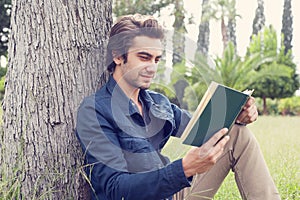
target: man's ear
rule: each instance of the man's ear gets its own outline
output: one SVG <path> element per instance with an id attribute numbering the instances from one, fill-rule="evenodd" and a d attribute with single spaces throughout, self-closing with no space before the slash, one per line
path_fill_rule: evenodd
<path id="1" fill-rule="evenodd" d="M 113 62 L 114 61 L 116 65 L 120 65 L 122 63 L 123 59 L 124 58 L 115 51 L 112 51 L 113 58 Z"/>

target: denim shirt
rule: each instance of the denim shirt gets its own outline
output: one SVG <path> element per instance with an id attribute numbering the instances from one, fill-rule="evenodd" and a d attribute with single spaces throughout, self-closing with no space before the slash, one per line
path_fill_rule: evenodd
<path id="1" fill-rule="evenodd" d="M 151 199 L 151 200 L 172 198 L 172 195 L 184 188 L 190 186 L 190 181 L 185 177 L 181 159 L 175 161 L 170 163 L 169 159 L 161 154 L 161 150 L 171 136 L 180 137 L 191 116 L 185 111 L 170 103 L 166 97 L 158 93 L 147 90 L 140 90 L 139 99 L 143 107 L 143 114 L 141 115 L 135 105 L 122 91 L 111 75 L 109 81 L 99 90 L 94 94 L 84 99 L 78 110 L 76 133 L 82 147 L 85 157 L 85 168 L 86 174 L 91 184 L 92 199 L 107 200 L 119 200 Z"/>

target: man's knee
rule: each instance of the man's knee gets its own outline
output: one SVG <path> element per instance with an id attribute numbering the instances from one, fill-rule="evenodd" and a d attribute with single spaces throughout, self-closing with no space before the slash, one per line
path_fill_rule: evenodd
<path id="1" fill-rule="evenodd" d="M 230 142 L 233 148 L 239 148 L 237 149 L 248 147 L 256 148 L 258 144 L 256 139 L 252 132 L 249 130 L 247 126 L 239 125 L 233 125 L 229 133 L 230 138 Z"/>

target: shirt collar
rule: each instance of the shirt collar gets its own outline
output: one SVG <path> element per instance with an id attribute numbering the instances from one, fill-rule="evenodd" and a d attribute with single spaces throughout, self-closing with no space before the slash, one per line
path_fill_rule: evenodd
<path id="1" fill-rule="evenodd" d="M 107 89 L 111 96 L 112 100 L 112 106 L 118 106 L 123 113 L 125 113 L 125 115 L 130 116 L 134 114 L 135 113 L 139 113 L 138 109 L 137 108 L 133 102 L 123 91 L 119 86 L 111 74 L 106 85 Z M 139 93 L 139 100 L 143 101 L 144 105 L 143 104 L 144 108 L 148 109 L 156 116 L 162 118 L 168 119 L 173 116 L 168 116 L 172 114 L 172 113 L 170 109 L 167 105 L 164 104 L 159 102 L 159 100 L 156 104 L 153 99 L 147 90 L 145 90 L 141 89 Z"/>
<path id="2" fill-rule="evenodd" d="M 119 106 L 121 110 L 121 111 L 125 113 L 125 115 L 129 116 L 133 114 L 138 112 L 138 110 L 137 108 L 131 99 L 129 98 L 128 97 L 119 86 L 116 81 L 113 77 L 114 76 L 110 75 L 108 81 L 106 85 L 107 90 L 110 94 L 112 99 L 112 106 Z"/>

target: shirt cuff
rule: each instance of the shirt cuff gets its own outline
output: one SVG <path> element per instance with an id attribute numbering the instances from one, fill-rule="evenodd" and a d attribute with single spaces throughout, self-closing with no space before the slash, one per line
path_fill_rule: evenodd
<path id="1" fill-rule="evenodd" d="M 186 187 L 190 187 L 191 185 L 191 177 L 187 178 L 186 177 L 184 172 L 182 163 L 182 159 L 180 159 L 173 162 L 169 165 L 170 169 L 171 170 L 167 170 L 168 175 L 172 184 L 177 186 L 178 191 Z"/>

